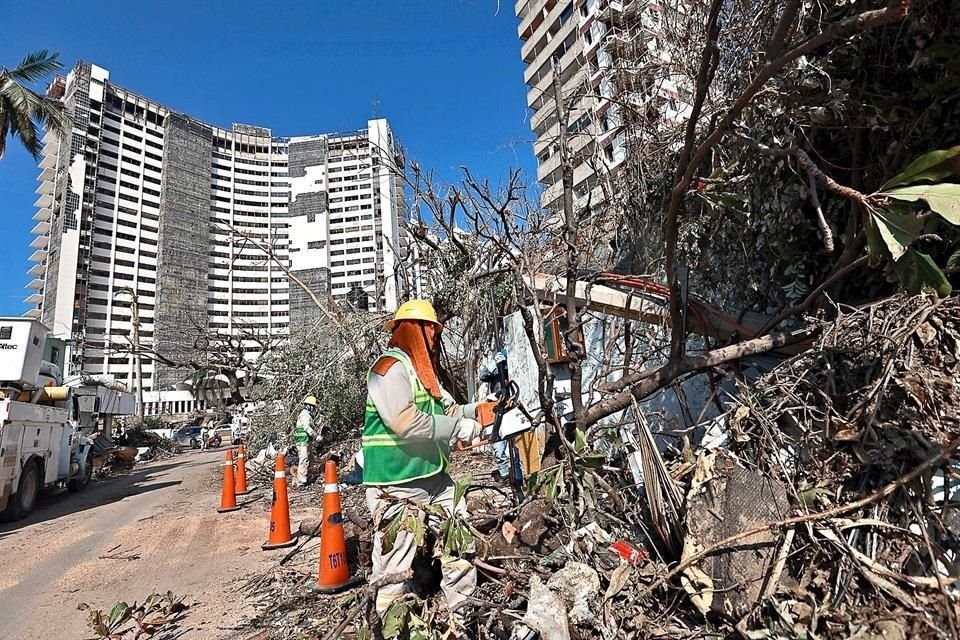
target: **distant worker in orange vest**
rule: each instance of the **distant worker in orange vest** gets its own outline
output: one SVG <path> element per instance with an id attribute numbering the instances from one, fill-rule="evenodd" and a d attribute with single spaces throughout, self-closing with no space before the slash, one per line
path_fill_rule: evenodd
<path id="1" fill-rule="evenodd" d="M 482 407 L 485 415 L 492 415 L 489 407 L 475 404 L 457 405 L 439 383 L 437 364 L 442 326 L 431 303 L 424 300 L 412 300 L 403 304 L 386 326 L 392 333 L 387 352 L 372 365 L 367 380 L 368 394 L 362 440 L 363 482 L 367 487 L 366 498 L 377 529 L 374 539 L 372 582 L 385 575 L 399 575 L 411 568 L 417 546 L 414 534 L 405 530 L 400 531 L 389 551 L 384 549 L 384 528 L 403 508 L 419 519 L 427 516 L 426 511 L 410 505 L 439 505 L 448 513 L 466 514 L 465 500 L 454 505 L 454 483 L 447 472 L 450 441 L 474 442 L 480 437 L 481 425 L 476 420 L 478 409 Z M 443 592 L 449 606 L 454 607 L 471 595 L 476 586 L 476 571 L 469 559 L 444 555 L 441 559 Z M 410 584 L 382 585 L 376 595 L 376 610 L 382 615 L 390 605 L 410 589 Z"/>

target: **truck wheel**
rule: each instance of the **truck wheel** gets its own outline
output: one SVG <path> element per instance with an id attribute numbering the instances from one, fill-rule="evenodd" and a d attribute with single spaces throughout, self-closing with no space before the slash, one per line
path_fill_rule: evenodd
<path id="1" fill-rule="evenodd" d="M 87 454 L 85 471 L 83 475 L 68 481 L 67 486 L 68 490 L 72 492 L 79 492 L 86 488 L 92 478 L 93 468 L 93 457 L 92 451 Z"/>
<path id="2" fill-rule="evenodd" d="M 191 438 L 189 442 L 190 448 L 193 449 L 199 448 L 199 446 L 198 442 L 195 438 Z"/>
<path id="3" fill-rule="evenodd" d="M 4 521 L 13 521 L 21 519 L 28 515 L 33 509 L 42 486 L 41 468 L 36 461 L 30 461 L 24 469 L 21 475 L 16 494 L 10 496 L 7 507 L 1 515 Z"/>

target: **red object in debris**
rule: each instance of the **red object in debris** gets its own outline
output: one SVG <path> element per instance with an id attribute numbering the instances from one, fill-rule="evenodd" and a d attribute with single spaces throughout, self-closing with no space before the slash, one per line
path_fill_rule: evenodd
<path id="1" fill-rule="evenodd" d="M 642 564 L 650 555 L 647 551 L 636 548 L 626 541 L 620 540 L 610 545 L 609 549 L 631 564 L 636 565 Z"/>

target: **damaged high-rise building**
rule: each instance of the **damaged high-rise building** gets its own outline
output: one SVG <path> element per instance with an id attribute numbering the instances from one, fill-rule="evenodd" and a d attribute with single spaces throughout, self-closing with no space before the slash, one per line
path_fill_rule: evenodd
<path id="1" fill-rule="evenodd" d="M 169 388 L 190 373 L 162 362 L 182 363 L 211 335 L 232 336 L 241 341 L 247 358 L 257 358 L 262 346 L 256 335 L 278 336 L 310 328 L 324 319 L 314 301 L 343 300 L 363 309 L 391 311 L 397 304 L 403 247 L 399 225 L 406 212 L 400 180 L 390 169 L 396 143 L 387 120 L 377 118 L 358 131 L 280 138 L 267 128 L 234 124 L 230 130 L 207 124 L 111 83 L 108 70 L 80 61 L 66 77 L 56 78 L 48 93 L 64 102 L 73 126 L 61 136 L 46 134 L 35 220 L 28 315 L 40 319 L 69 344 L 68 373 L 110 377 L 136 388 L 133 341 L 157 351 L 161 357 L 143 359 L 143 388 L 148 391 Z M 139 314 L 139 337 L 135 336 L 132 294 Z"/>
<path id="2" fill-rule="evenodd" d="M 561 126 L 566 127 L 567 150 L 573 170 L 573 204 L 579 215 L 586 215 L 587 206 L 596 206 L 608 196 L 600 182 L 603 176 L 615 175 L 636 143 L 637 129 L 661 129 L 680 125 L 687 120 L 692 102 L 691 84 L 677 60 L 688 43 L 677 40 L 675 24 L 684 22 L 695 3 L 685 0 L 650 2 L 643 0 L 516 0 L 515 5 L 527 93 L 539 182 L 544 186 L 540 202 L 550 210 L 560 210 L 562 197 Z M 565 123 L 559 123 L 555 94 L 558 86 L 565 108 Z M 641 127 L 634 122 L 637 117 L 644 119 Z"/>

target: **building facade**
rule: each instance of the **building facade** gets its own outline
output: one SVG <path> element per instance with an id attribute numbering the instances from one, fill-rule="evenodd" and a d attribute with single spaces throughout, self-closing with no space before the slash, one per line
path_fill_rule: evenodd
<path id="1" fill-rule="evenodd" d="M 282 138 L 267 128 L 235 124 L 229 130 L 207 124 L 111 83 L 108 70 L 80 61 L 67 76 L 55 79 L 48 92 L 63 101 L 73 127 L 62 136 L 46 134 L 35 219 L 28 316 L 40 318 L 57 337 L 68 340 L 68 373 L 111 377 L 136 389 L 135 342 L 163 357 L 142 359 L 143 390 L 168 389 L 190 373 L 174 365 L 196 354 L 211 335 L 233 336 L 249 360 L 260 356 L 261 335 L 275 336 L 310 328 L 322 318 L 312 298 L 347 301 L 370 310 L 393 310 L 397 304 L 401 244 L 399 226 L 406 213 L 400 179 L 388 170 L 396 142 L 386 119 L 370 120 L 363 130 Z"/>
<path id="2" fill-rule="evenodd" d="M 565 107 L 568 149 L 574 168 L 574 200 L 577 208 L 604 200 L 600 177 L 615 172 L 627 156 L 631 132 L 625 125 L 624 113 L 655 112 L 659 126 L 673 126 L 686 120 L 690 100 L 684 80 L 671 69 L 676 46 L 667 35 L 667 22 L 686 11 L 684 2 L 665 3 L 649 0 L 518 0 L 515 5 L 522 58 L 526 66 L 524 75 L 538 166 L 538 180 L 543 186 L 542 205 L 556 211 L 562 197 L 560 151 L 560 126 L 555 97 L 557 84 Z"/>

